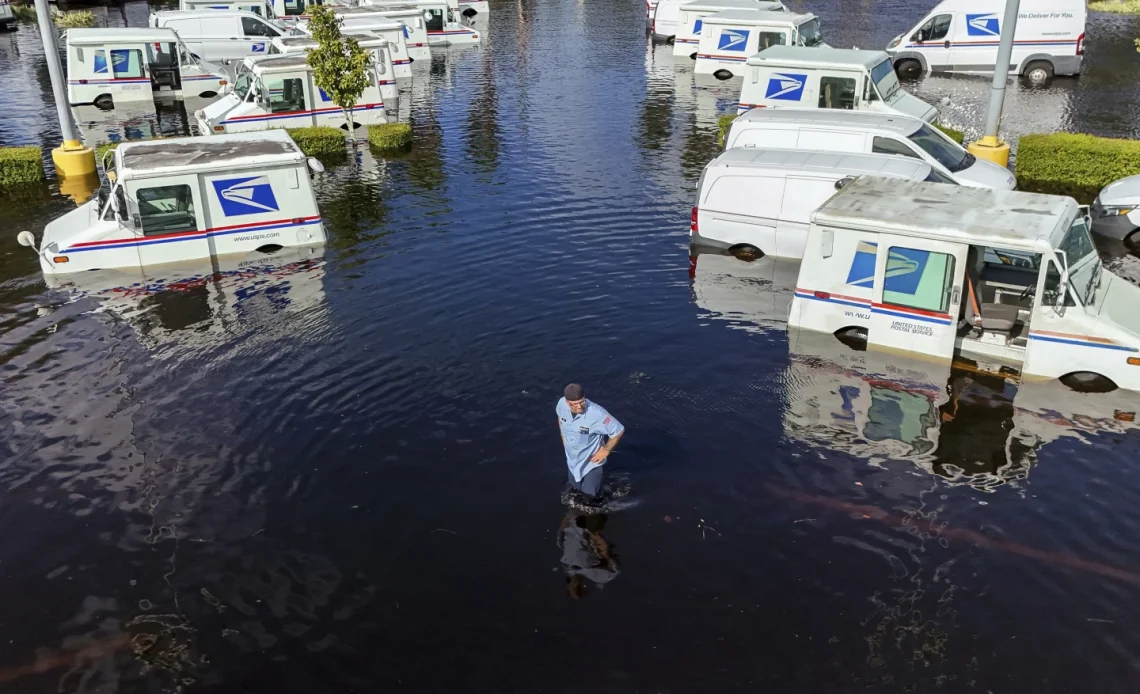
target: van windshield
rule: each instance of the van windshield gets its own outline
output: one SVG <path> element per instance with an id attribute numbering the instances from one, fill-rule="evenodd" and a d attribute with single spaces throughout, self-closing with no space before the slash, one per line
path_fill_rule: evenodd
<path id="1" fill-rule="evenodd" d="M 871 70 L 871 77 L 877 88 L 880 95 L 884 101 L 889 101 L 900 88 L 900 86 L 891 60 L 888 58 L 876 65 Z"/>
<path id="2" fill-rule="evenodd" d="M 935 130 L 929 125 L 923 124 L 915 131 L 909 135 L 909 139 L 951 172 L 957 172 L 969 167 L 977 160 L 963 148 Z"/>
<path id="3" fill-rule="evenodd" d="M 812 47 L 821 45 L 823 40 L 818 19 L 813 19 L 798 26 L 801 41 L 804 46 Z"/>

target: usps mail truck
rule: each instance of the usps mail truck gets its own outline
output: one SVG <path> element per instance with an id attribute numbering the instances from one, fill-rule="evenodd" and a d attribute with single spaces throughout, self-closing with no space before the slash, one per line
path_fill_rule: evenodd
<path id="1" fill-rule="evenodd" d="M 743 75 L 746 61 L 751 56 L 772 46 L 826 47 L 820 31 L 818 18 L 811 14 L 797 14 L 784 11 L 727 10 L 703 17 L 694 73 L 709 74 L 723 80 Z"/>
<path id="2" fill-rule="evenodd" d="M 661 0 L 654 12 L 651 28 L 654 39 L 672 43 L 681 26 L 682 8 L 692 5 L 711 9 L 690 19 L 686 28 L 691 29 L 693 19 L 729 9 L 750 9 L 762 11 L 786 11 L 786 7 L 781 2 L 765 2 L 761 0 L 709 0 L 694 3 L 690 0 Z M 689 40 L 696 39 L 700 33 L 698 29 Z"/>
<path id="3" fill-rule="evenodd" d="M 759 2 L 755 0 L 699 0 L 678 6 L 673 34 L 663 34 L 667 42 L 671 37 L 674 46 L 673 56 L 687 56 L 692 59 L 696 59 L 704 18 L 722 11 L 733 9 L 751 9 L 768 12 L 788 11 L 781 2 Z M 662 24 L 662 31 L 669 31 L 668 25 Z"/>
<path id="4" fill-rule="evenodd" d="M 192 11 L 161 11 L 150 14 L 150 25 L 157 28 L 173 29 L 193 54 L 204 60 L 225 63 L 242 59 L 250 55 L 267 55 L 272 38 L 290 33 L 282 25 L 250 12 L 231 10 L 196 10 Z"/>
<path id="5" fill-rule="evenodd" d="M 11 30 L 16 28 L 15 18 L 8 0 L 0 0 L 0 30 Z"/>
<path id="6" fill-rule="evenodd" d="M 399 93 L 393 63 L 391 46 L 388 42 L 369 33 L 342 33 L 342 37 L 354 40 L 372 55 L 372 64 L 375 68 L 380 93 L 386 109 L 394 112 L 398 109 Z M 274 38 L 271 48 L 271 54 L 304 54 L 318 47 L 316 39 L 306 35 Z"/>
<path id="7" fill-rule="evenodd" d="M 345 19 L 343 30 L 355 32 L 372 32 L 388 38 L 392 22 L 401 24 L 408 58 L 407 62 L 394 59 L 398 77 L 406 77 L 411 75 L 410 67 L 416 60 L 430 61 L 431 55 L 423 13 L 418 9 L 409 5 L 379 7 L 334 7 L 333 9 Z M 307 20 L 303 19 L 298 24 L 299 30 L 306 33 Z"/>
<path id="8" fill-rule="evenodd" d="M 910 30 L 894 38 L 887 47 L 901 76 L 914 77 L 930 72 L 944 72 L 974 74 L 993 74 L 995 67 L 1005 8 L 1005 2 L 989 0 L 943 0 Z M 1054 75 L 1075 76 L 1079 74 L 1083 58 L 1087 12 L 1085 0 L 1021 0 L 1008 72 L 1022 76 L 1033 85 L 1045 85 Z"/>
<path id="9" fill-rule="evenodd" d="M 885 52 L 852 49 L 810 48 L 795 46 L 775 46 L 748 58 L 738 108 L 738 114 L 754 108 L 810 108 L 860 110 L 907 115 L 932 123 L 938 116 L 938 109 L 901 89 L 890 58 Z"/>
<path id="10" fill-rule="evenodd" d="M 948 361 L 958 355 L 981 362 L 1010 365 L 1027 377 L 1058 379 L 1073 387 L 1140 390 L 1140 288 L 1105 269 L 1090 235 L 1088 215 L 1072 198 L 974 187 L 933 185 L 922 182 L 862 177 L 844 187 L 813 212 L 788 325 L 833 334 L 862 330 L 868 347 L 916 353 L 931 359 Z M 1008 253 L 1029 256 L 1027 266 L 991 262 L 989 258 Z"/>
<path id="11" fill-rule="evenodd" d="M 322 168 L 310 162 L 284 130 L 203 138 L 184 138 L 126 143 L 106 155 L 104 184 L 96 198 L 48 224 L 37 246 L 32 232 L 20 232 L 18 242 L 36 250 L 43 273 L 50 275 L 100 269 L 137 267 L 326 242 L 326 236 L 308 174 L 308 167 Z"/>

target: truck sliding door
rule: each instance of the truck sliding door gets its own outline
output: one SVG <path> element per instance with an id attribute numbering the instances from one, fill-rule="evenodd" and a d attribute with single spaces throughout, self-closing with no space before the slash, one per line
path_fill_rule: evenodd
<path id="1" fill-rule="evenodd" d="M 968 246 L 918 238 L 880 234 L 877 244 L 875 274 L 872 296 L 872 312 L 867 343 L 876 347 L 914 352 L 942 360 L 953 359 Z"/>

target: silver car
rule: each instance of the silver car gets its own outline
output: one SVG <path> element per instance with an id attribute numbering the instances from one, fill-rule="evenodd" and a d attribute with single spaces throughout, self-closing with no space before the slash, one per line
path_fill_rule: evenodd
<path id="1" fill-rule="evenodd" d="M 1135 232 L 1140 231 L 1140 175 L 1134 175 L 1114 182 L 1105 187 L 1091 206 L 1092 229 L 1095 233 L 1132 244 L 1140 246 L 1140 236 Z"/>

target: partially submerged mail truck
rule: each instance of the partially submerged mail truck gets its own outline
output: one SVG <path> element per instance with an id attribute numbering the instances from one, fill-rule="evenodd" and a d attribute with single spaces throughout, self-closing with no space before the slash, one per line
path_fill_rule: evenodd
<path id="1" fill-rule="evenodd" d="M 106 155 L 106 177 L 97 197 L 48 224 L 37 246 L 32 232 L 20 232 L 18 241 L 36 250 L 43 272 L 48 275 L 100 269 L 128 268 L 326 242 L 326 236 L 308 174 L 312 164 L 284 130 L 205 138 L 197 137 L 126 143 Z"/>
<path id="2" fill-rule="evenodd" d="M 912 78 L 931 71 L 974 74 L 990 74 L 994 73 L 1006 4 L 1001 0 L 942 0 L 910 30 L 894 38 L 887 48 L 900 75 Z M 1021 0 L 1015 32 L 1009 72 L 1022 76 L 1033 85 L 1044 85 L 1055 75 L 1075 76 L 1080 73 L 1083 58 L 1087 12 L 1086 0 Z"/>
<path id="3" fill-rule="evenodd" d="M 1075 387 L 1140 389 L 1140 289 L 1104 268 L 1091 238 L 1087 214 L 1072 198 L 1019 192 L 862 177 L 845 186 L 813 212 L 788 325 L 838 335 L 862 335 L 868 347 L 911 352 L 936 360 L 949 360 L 958 354 L 981 363 L 1011 365 L 1028 377 L 1056 378 Z M 1031 258 L 1025 266 L 990 261 L 1007 253 Z"/>
<path id="4" fill-rule="evenodd" d="M 703 17 L 694 73 L 712 75 L 723 80 L 744 75 L 745 62 L 751 56 L 772 46 L 804 46 L 812 48 L 825 46 L 819 27 L 819 21 L 813 14 L 797 14 L 784 11 L 727 10 Z"/>
<path id="5" fill-rule="evenodd" d="M 938 117 L 938 109 L 903 90 L 892 67 L 891 59 L 885 52 L 853 49 L 815 48 L 782 45 L 772 47 L 748 58 L 738 108 L 738 114 L 754 108 L 775 108 L 779 107 L 863 110 L 908 115 L 931 123 Z"/>
<path id="6" fill-rule="evenodd" d="M 679 5 L 676 9 L 676 18 L 671 21 L 667 18 L 672 14 L 670 10 L 662 10 L 665 15 L 656 26 L 654 31 L 667 42 L 672 40 L 674 46 L 673 56 L 687 56 L 696 60 L 704 17 L 728 10 L 756 10 L 766 12 L 780 12 L 788 10 L 781 2 L 764 2 L 757 0 L 696 0 L 698 1 Z"/>

